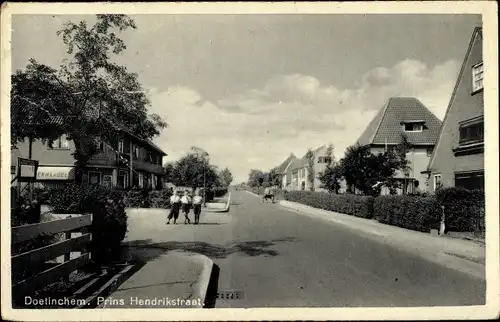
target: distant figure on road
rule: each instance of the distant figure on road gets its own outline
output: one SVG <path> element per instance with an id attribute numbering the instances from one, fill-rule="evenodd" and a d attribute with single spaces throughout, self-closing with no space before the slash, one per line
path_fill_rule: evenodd
<path id="1" fill-rule="evenodd" d="M 195 217 L 195 224 L 198 224 L 199 222 L 199 218 L 201 213 L 202 201 L 203 199 L 201 195 L 200 197 L 200 192 L 198 189 L 195 191 L 195 195 L 193 198 L 193 209 Z"/>
<path id="2" fill-rule="evenodd" d="M 266 187 L 264 191 L 263 202 L 267 201 L 269 198 L 274 204 L 274 194 L 273 190 L 269 187 Z"/>
<path id="3" fill-rule="evenodd" d="M 170 224 L 170 220 L 173 218 L 174 219 L 174 223 L 175 225 L 178 218 L 181 204 L 181 201 L 179 196 L 178 191 L 174 191 L 173 195 L 170 198 L 171 209 L 170 213 L 168 217 L 168 220 L 166 224 Z"/>
<path id="4" fill-rule="evenodd" d="M 182 209 L 185 217 L 185 221 L 184 224 L 190 224 L 189 213 L 191 205 L 191 199 L 189 196 L 188 191 L 186 191 L 185 190 L 184 195 L 181 199 Z"/>

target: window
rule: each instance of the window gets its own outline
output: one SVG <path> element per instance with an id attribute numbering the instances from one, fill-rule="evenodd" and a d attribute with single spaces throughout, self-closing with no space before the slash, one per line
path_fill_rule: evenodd
<path id="1" fill-rule="evenodd" d="M 153 156 L 151 152 L 148 152 L 148 161 L 152 163 L 153 163 Z"/>
<path id="2" fill-rule="evenodd" d="M 118 145 L 118 152 L 120 153 L 124 153 L 124 142 L 123 140 L 119 140 Z"/>
<path id="3" fill-rule="evenodd" d="M 403 123 L 404 131 L 409 132 L 422 132 L 423 130 L 423 124 L 421 123 Z"/>
<path id="4" fill-rule="evenodd" d="M 104 149 L 104 145 L 100 137 L 96 137 L 96 147 L 98 151 L 103 151 Z"/>
<path id="5" fill-rule="evenodd" d="M 477 64 L 472 67 L 472 92 L 474 93 L 482 89 L 483 89 L 483 85 L 484 69 L 482 61 L 481 63 Z"/>
<path id="6" fill-rule="evenodd" d="M 124 188 L 128 187 L 129 183 L 128 175 L 127 171 L 120 170 L 118 176 L 117 180 L 117 184 L 119 188 Z"/>
<path id="7" fill-rule="evenodd" d="M 475 171 L 473 172 L 459 173 L 455 173 L 455 186 L 471 190 L 475 189 L 479 189 L 484 190 L 484 171 Z"/>
<path id="8" fill-rule="evenodd" d="M 139 157 L 139 147 L 136 145 L 134 145 L 133 148 L 133 154 L 134 158 L 138 159 Z"/>
<path id="9" fill-rule="evenodd" d="M 465 124 L 460 124 L 459 129 L 459 143 L 460 145 L 483 142 L 484 138 L 484 122 L 482 119 L 476 122 Z"/>
<path id="10" fill-rule="evenodd" d="M 101 173 L 97 171 L 89 171 L 88 174 L 88 182 L 91 184 L 101 184 Z"/>
<path id="11" fill-rule="evenodd" d="M 330 157 L 322 156 L 320 157 L 318 157 L 318 163 L 331 163 L 331 159 Z"/>
<path id="12" fill-rule="evenodd" d="M 62 135 L 62 136 L 55 140 L 50 147 L 52 149 L 69 149 L 69 143 L 65 135 Z"/>
<path id="13" fill-rule="evenodd" d="M 138 186 L 141 188 L 145 187 L 144 186 L 144 176 L 142 172 L 139 172 L 138 177 Z"/>
<path id="14" fill-rule="evenodd" d="M 107 187 L 112 187 L 112 176 L 110 175 L 104 175 L 103 178 L 103 185 Z"/>
<path id="15" fill-rule="evenodd" d="M 441 174 L 435 174 L 434 177 L 434 190 L 437 190 L 440 186 L 441 188 L 442 183 L 441 182 Z"/>

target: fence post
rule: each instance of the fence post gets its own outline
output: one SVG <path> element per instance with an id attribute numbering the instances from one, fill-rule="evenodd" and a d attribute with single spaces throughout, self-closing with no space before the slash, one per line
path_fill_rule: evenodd
<path id="1" fill-rule="evenodd" d="M 69 252 L 64 254 L 64 257 L 63 262 L 67 262 L 71 259 L 70 254 L 71 256 L 71 249 Z M 64 239 L 67 240 L 71 239 L 71 231 L 66 231 L 64 234 Z M 64 280 L 68 282 L 69 282 L 71 273 L 69 275 L 65 276 L 64 275 Z M 73 216 L 69 216 L 66 218 L 70 218 Z"/>
<path id="2" fill-rule="evenodd" d="M 445 206 L 443 205 L 441 205 L 442 212 L 440 224 L 440 228 L 439 235 L 441 235 L 441 236 L 445 234 Z"/>

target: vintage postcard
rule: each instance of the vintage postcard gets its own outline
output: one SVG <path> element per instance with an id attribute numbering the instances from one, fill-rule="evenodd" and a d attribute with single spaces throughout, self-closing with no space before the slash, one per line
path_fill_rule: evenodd
<path id="1" fill-rule="evenodd" d="M 2 319 L 23 321 L 262 320 L 370 320 L 493 319 L 499 316 L 498 61 L 497 5 L 493 2 L 466 1 L 426 2 L 359 2 L 346 3 L 266 2 L 242 3 L 4 3 L 1 10 L 1 93 Z"/>

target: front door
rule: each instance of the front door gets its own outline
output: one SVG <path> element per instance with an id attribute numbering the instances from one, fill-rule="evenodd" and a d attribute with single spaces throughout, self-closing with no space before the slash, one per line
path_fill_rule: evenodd
<path id="1" fill-rule="evenodd" d="M 128 179 L 128 173 L 125 171 L 120 171 L 118 176 L 117 179 L 117 186 L 120 188 L 126 188 L 128 185 L 129 180 Z"/>

